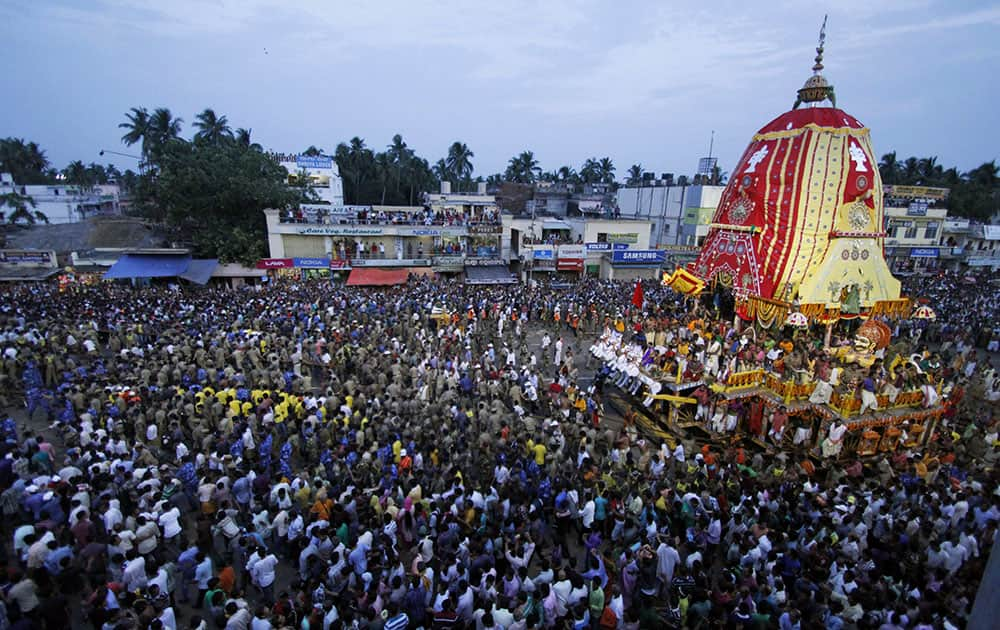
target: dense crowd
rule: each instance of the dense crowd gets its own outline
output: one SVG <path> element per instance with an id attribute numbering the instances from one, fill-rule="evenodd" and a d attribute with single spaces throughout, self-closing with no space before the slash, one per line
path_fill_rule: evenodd
<path id="1" fill-rule="evenodd" d="M 995 471 L 997 432 L 992 406 L 951 417 L 935 445 L 944 463 L 929 475 L 915 452 L 842 465 L 682 441 L 673 447 L 607 415 L 600 384 L 590 379 L 586 362 L 592 342 L 611 334 L 670 335 L 677 349 L 696 320 L 715 331 L 723 347 L 740 352 L 741 334 L 669 290 L 648 283 L 642 308 L 633 307 L 631 283 L 585 281 L 563 291 L 541 287 L 477 287 L 412 280 L 404 289 L 339 288 L 326 282 L 280 283 L 237 290 L 101 285 L 60 291 L 45 285 L 6 288 L 0 301 L 3 397 L 12 417 L 4 422 L 0 480 L 4 563 L 0 628 L 371 628 L 659 628 L 663 627 L 896 628 L 964 627 L 1000 518 Z M 969 375 L 971 389 L 982 388 L 983 364 Z"/>

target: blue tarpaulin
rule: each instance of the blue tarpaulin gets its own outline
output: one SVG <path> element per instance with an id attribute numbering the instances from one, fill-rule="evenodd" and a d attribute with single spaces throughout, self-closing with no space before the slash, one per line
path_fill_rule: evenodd
<path id="1" fill-rule="evenodd" d="M 191 261 L 190 255 L 140 254 L 123 254 L 119 259 L 104 275 L 104 279 L 158 278 L 156 277 L 178 277 L 186 271 Z"/>
<path id="2" fill-rule="evenodd" d="M 179 277 L 194 283 L 203 285 L 207 283 L 218 265 L 218 259 L 192 259 L 187 268 Z"/>

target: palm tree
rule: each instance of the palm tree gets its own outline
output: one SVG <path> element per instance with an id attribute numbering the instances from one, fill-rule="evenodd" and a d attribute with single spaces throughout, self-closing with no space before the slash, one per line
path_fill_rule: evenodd
<path id="1" fill-rule="evenodd" d="M 398 195 L 403 176 L 403 170 L 409 171 L 410 163 L 415 154 L 408 146 L 400 134 L 395 134 L 387 148 L 386 154 L 391 163 L 395 166 L 395 188 Z"/>
<path id="2" fill-rule="evenodd" d="M 614 177 L 615 167 L 612 160 L 608 157 L 604 157 L 599 161 L 598 166 L 601 183 L 614 184 Z"/>
<path id="3" fill-rule="evenodd" d="M 84 164 L 79 159 L 68 164 L 62 173 L 67 183 L 76 187 L 80 193 L 88 192 L 92 189 L 94 182 L 93 175 Z"/>
<path id="4" fill-rule="evenodd" d="M 583 183 L 594 183 L 600 181 L 600 166 L 598 160 L 595 158 L 588 158 L 584 163 L 580 170 L 579 175 Z"/>
<path id="5" fill-rule="evenodd" d="M 902 165 L 901 183 L 907 185 L 913 185 L 918 183 L 920 174 L 920 161 L 915 157 L 908 157 Z"/>
<path id="6" fill-rule="evenodd" d="M 629 175 L 627 183 L 631 185 L 638 185 L 641 180 L 643 169 L 641 165 L 637 163 L 632 165 L 629 169 L 628 173 Z"/>
<path id="7" fill-rule="evenodd" d="M 928 186 L 932 186 L 938 184 L 943 174 L 943 167 L 937 164 L 937 157 L 933 156 L 928 158 L 923 158 L 919 160 L 919 179 L 921 185 Z"/>
<path id="8" fill-rule="evenodd" d="M 126 132 L 122 137 L 122 141 L 127 147 L 139 143 L 143 156 L 148 158 L 148 152 L 150 141 L 150 119 L 148 111 L 144 108 L 133 107 L 130 111 L 126 113 L 127 122 L 119 124 L 118 127 L 126 130 Z"/>
<path id="9" fill-rule="evenodd" d="M 532 151 L 524 151 L 517 156 L 511 158 L 505 173 L 505 180 L 526 184 L 534 183 L 538 177 L 540 170 L 539 164 Z"/>
<path id="10" fill-rule="evenodd" d="M 193 126 L 198 129 L 194 137 L 195 140 L 211 145 L 219 145 L 224 139 L 232 137 L 232 131 L 228 125 L 228 121 L 226 115 L 218 116 L 212 108 L 207 108 L 197 115 Z"/>
<path id="11" fill-rule="evenodd" d="M 303 153 L 303 155 L 313 157 L 318 157 L 323 155 L 323 151 L 314 145 L 310 145 Z"/>
<path id="12" fill-rule="evenodd" d="M 157 108 L 149 118 L 147 131 L 144 137 L 145 143 L 149 145 L 146 151 L 149 161 L 154 162 L 158 161 L 168 143 L 180 139 L 183 119 L 174 117 L 168 108 Z"/>
<path id="13" fill-rule="evenodd" d="M 445 159 L 439 159 L 432 168 L 433 175 L 441 182 L 448 181 L 453 177 Z"/>
<path id="14" fill-rule="evenodd" d="M 15 224 L 23 221 L 29 225 L 35 225 L 38 220 L 48 225 L 49 219 L 42 211 L 32 210 L 36 205 L 34 200 L 30 197 L 20 195 L 12 192 L 0 195 L 0 208 L 11 208 L 10 212 L 5 214 L 6 219 L 9 224 Z"/>
<path id="15" fill-rule="evenodd" d="M 896 152 L 894 151 L 883 155 L 879 163 L 878 167 L 883 184 L 892 185 L 898 183 L 901 169 L 900 163 L 898 162 Z"/>
<path id="16" fill-rule="evenodd" d="M 994 191 L 998 185 L 998 177 L 1000 177 L 1000 168 L 995 161 L 986 162 L 966 174 L 966 179 L 972 184 L 989 191 Z"/>
<path id="17" fill-rule="evenodd" d="M 462 181 L 470 180 L 474 169 L 471 159 L 475 155 L 464 142 L 455 141 L 449 148 L 446 163 L 450 172 L 459 180 L 458 185 L 460 191 Z"/>
<path id="18" fill-rule="evenodd" d="M 238 145 L 247 149 L 257 152 L 262 152 L 263 148 L 259 143 L 253 142 L 252 143 L 251 136 L 252 129 L 238 128 L 233 136 Z"/>
<path id="19" fill-rule="evenodd" d="M 579 177 L 575 170 L 571 166 L 564 165 L 557 170 L 558 180 L 572 185 L 578 184 Z"/>
<path id="20" fill-rule="evenodd" d="M 17 184 L 41 184 L 51 180 L 49 170 L 49 163 L 43 150 L 34 142 L 26 142 L 22 139 L 10 137 L 11 138 L 0 139 L 0 172 L 10 173 Z"/>

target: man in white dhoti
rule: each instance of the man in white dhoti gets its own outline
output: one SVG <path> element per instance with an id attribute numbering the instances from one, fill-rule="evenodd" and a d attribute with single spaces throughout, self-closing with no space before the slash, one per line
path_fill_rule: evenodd
<path id="1" fill-rule="evenodd" d="M 835 418 L 829 429 L 827 438 L 823 440 L 821 447 L 823 456 L 828 458 L 837 456 L 841 453 L 843 446 L 843 440 L 847 430 L 846 425 L 841 423 Z"/>

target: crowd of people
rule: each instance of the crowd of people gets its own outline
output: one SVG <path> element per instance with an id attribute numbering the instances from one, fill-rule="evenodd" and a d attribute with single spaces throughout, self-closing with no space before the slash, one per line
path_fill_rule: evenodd
<path id="1" fill-rule="evenodd" d="M 44 284 L 7 287 L 0 298 L 1 403 L 6 405 L 0 473 L 4 570 L 0 628 L 323 628 L 471 628 L 479 629 L 723 627 L 750 628 L 961 628 L 966 624 L 1000 516 L 995 469 L 997 438 L 995 409 L 983 405 L 949 419 L 935 443 L 949 455 L 936 475 L 915 475 L 915 452 L 848 466 L 686 440 L 671 446 L 614 417 L 587 365 L 591 343 L 614 333 L 667 333 L 678 346 L 698 319 L 729 349 L 745 335 L 713 318 L 710 308 L 648 282 L 641 309 L 632 304 L 634 284 L 587 280 L 561 292 L 544 287 L 480 287 L 415 278 L 403 288 L 337 287 L 326 282 L 277 282 L 238 290 L 135 287 L 107 283 L 62 291 Z M 982 364 L 968 376 L 981 387 Z"/>
<path id="2" fill-rule="evenodd" d="M 496 206 L 472 206 L 466 211 L 456 208 L 450 208 L 433 210 L 429 207 L 416 211 L 387 210 L 383 208 L 368 206 L 347 206 L 344 212 L 334 212 L 328 207 L 317 205 L 294 209 L 283 210 L 279 216 L 280 223 L 306 223 L 364 225 L 446 226 L 493 225 L 500 223 L 500 214 Z"/>

